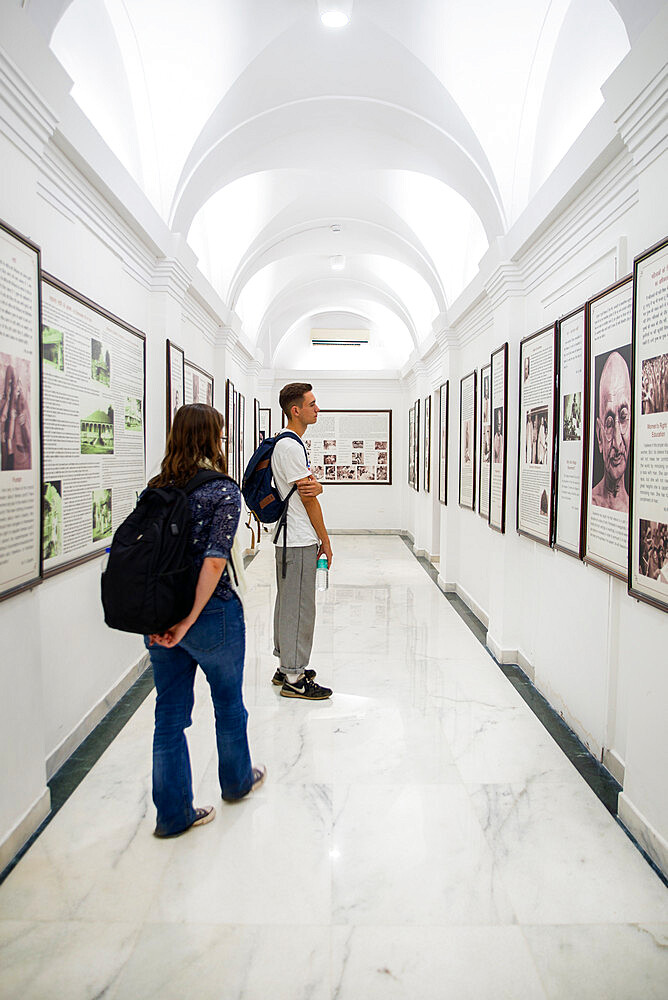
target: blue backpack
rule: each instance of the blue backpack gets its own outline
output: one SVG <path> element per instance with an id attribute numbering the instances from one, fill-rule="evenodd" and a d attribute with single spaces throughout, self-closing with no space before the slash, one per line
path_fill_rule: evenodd
<path id="1" fill-rule="evenodd" d="M 290 437 L 295 439 L 302 445 L 308 466 L 308 457 L 302 439 L 293 431 L 286 431 L 281 434 L 266 438 L 255 451 L 248 463 L 242 481 L 241 491 L 247 506 L 262 523 L 278 523 L 274 538 L 275 543 L 283 532 L 282 577 L 286 576 L 287 517 L 289 500 L 297 488 L 295 483 L 283 501 L 272 478 L 271 461 L 273 452 L 279 437 Z"/>

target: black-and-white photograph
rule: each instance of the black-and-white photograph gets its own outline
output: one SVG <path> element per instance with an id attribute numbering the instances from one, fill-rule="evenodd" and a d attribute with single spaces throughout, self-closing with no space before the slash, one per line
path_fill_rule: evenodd
<path id="1" fill-rule="evenodd" d="M 142 429 L 142 399 L 134 397 L 126 397 L 124 417 L 125 421 L 125 430 L 139 433 Z"/>
<path id="2" fill-rule="evenodd" d="M 387 452 L 379 452 L 376 456 L 377 461 L 378 465 L 387 465 L 388 457 Z"/>
<path id="3" fill-rule="evenodd" d="M 32 443 L 30 411 L 31 363 L 26 359 L 13 356 L 0 352 L 0 471 L 31 470 Z"/>
<path id="4" fill-rule="evenodd" d="M 325 451 L 329 450 L 336 449 L 337 440 L 328 439 L 323 440 L 323 447 Z M 363 448 L 363 442 L 361 442 L 357 445 L 353 441 L 353 447 Z"/>
<path id="5" fill-rule="evenodd" d="M 98 542 L 112 535 L 112 489 L 98 489 L 92 491 L 92 542 Z"/>
<path id="6" fill-rule="evenodd" d="M 42 329 L 42 357 L 44 364 L 58 371 L 64 371 L 64 336 L 62 331 L 45 325 Z"/>
<path id="7" fill-rule="evenodd" d="M 108 386 L 110 385 L 111 375 L 111 358 L 109 349 L 99 340 L 95 338 L 91 338 L 91 378 L 96 381 Z"/>
<path id="8" fill-rule="evenodd" d="M 631 391 L 630 368 L 631 345 L 622 345 L 616 349 L 596 356 L 594 363 L 594 406 L 595 424 L 593 430 L 594 441 L 591 477 L 591 501 L 593 505 L 623 512 L 629 511 L 629 471 L 628 466 L 631 420 Z"/>
<path id="9" fill-rule="evenodd" d="M 472 420 L 470 418 L 464 422 L 464 441 L 463 460 L 464 464 L 470 464 L 472 460 L 472 453 L 471 449 L 472 443 Z"/>
<path id="10" fill-rule="evenodd" d="M 388 446 L 388 441 L 375 441 L 375 451 L 386 451 Z"/>
<path id="11" fill-rule="evenodd" d="M 564 395 L 563 400 L 563 441 L 580 441 L 582 437 L 582 392 L 576 392 Z"/>
<path id="12" fill-rule="evenodd" d="M 489 423 L 490 390 L 490 375 L 488 371 L 482 374 L 482 419 L 484 423 Z"/>
<path id="13" fill-rule="evenodd" d="M 324 463 L 326 466 L 330 465 L 335 466 L 337 458 L 335 453 L 328 453 L 324 455 Z"/>
<path id="14" fill-rule="evenodd" d="M 81 414 L 80 421 L 80 446 L 81 454 L 94 455 L 114 454 L 114 410 L 112 405 L 101 402 L 98 408 L 91 411 L 86 408 Z M 85 406 L 87 401 L 82 401 Z"/>
<path id="15" fill-rule="evenodd" d="M 322 465 L 313 465 L 311 469 L 311 473 L 316 480 L 321 481 L 325 476 L 325 467 Z"/>
<path id="16" fill-rule="evenodd" d="M 638 546 L 639 564 L 639 573 L 643 576 L 668 586 L 668 524 L 640 519 L 639 524 L 639 542 Z"/>
<path id="17" fill-rule="evenodd" d="M 545 406 L 528 411 L 526 422 L 526 453 L 525 460 L 528 464 L 547 465 L 549 451 L 548 430 L 548 410 Z"/>
<path id="18" fill-rule="evenodd" d="M 364 444 L 363 440 L 356 439 L 351 442 L 351 447 L 358 450 L 363 448 Z M 327 446 L 328 442 L 325 442 L 325 446 Z"/>
<path id="19" fill-rule="evenodd" d="M 375 467 L 373 466 L 362 465 L 357 468 L 357 478 L 360 480 L 372 481 L 376 478 L 375 475 Z"/>
<path id="20" fill-rule="evenodd" d="M 62 481 L 45 481 L 42 487 L 42 543 L 43 559 L 46 561 L 62 554 L 63 542 Z"/>
<path id="21" fill-rule="evenodd" d="M 325 477 L 324 475 L 325 480 L 336 480 L 336 467 L 332 465 L 326 465 L 324 468 Z"/>
<path id="22" fill-rule="evenodd" d="M 668 353 L 652 358 L 642 360 L 642 389 L 641 411 L 643 415 L 648 414 L 668 412 Z"/>
<path id="23" fill-rule="evenodd" d="M 364 452 L 352 452 L 352 465 L 364 465 Z"/>
<path id="24" fill-rule="evenodd" d="M 336 467 L 336 479 L 339 481 L 353 481 L 357 479 L 357 468 L 366 468 L 364 467 L 359 467 L 344 465 Z M 325 458 L 326 461 L 327 456 Z"/>
<path id="25" fill-rule="evenodd" d="M 493 462 L 498 465 L 503 461 L 504 447 L 503 436 L 503 407 L 498 407 L 494 409 L 494 426 L 493 449 Z"/>
<path id="26" fill-rule="evenodd" d="M 388 479 L 388 469 L 387 465 L 381 465 L 379 464 L 376 468 L 376 481 L 381 481 L 386 482 Z"/>

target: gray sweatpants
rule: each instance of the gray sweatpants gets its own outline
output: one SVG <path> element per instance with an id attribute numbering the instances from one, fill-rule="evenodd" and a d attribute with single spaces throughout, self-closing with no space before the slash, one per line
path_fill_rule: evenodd
<path id="1" fill-rule="evenodd" d="M 301 671 L 308 666 L 312 648 L 315 619 L 315 582 L 318 544 L 301 547 L 286 547 L 286 577 L 282 578 L 282 563 L 283 549 L 281 544 L 275 546 L 277 593 L 274 615 L 274 655 L 279 656 L 281 670 L 290 672 Z"/>

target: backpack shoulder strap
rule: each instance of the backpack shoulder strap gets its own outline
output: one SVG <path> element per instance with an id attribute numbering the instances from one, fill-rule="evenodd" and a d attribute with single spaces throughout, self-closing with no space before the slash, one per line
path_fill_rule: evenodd
<path id="1" fill-rule="evenodd" d="M 292 431 L 286 431 L 284 430 L 275 436 L 275 441 L 274 448 L 279 441 L 284 438 L 290 438 L 295 440 L 301 445 L 303 449 L 308 463 L 308 455 L 306 451 L 306 447 L 302 439 L 299 435 Z"/>

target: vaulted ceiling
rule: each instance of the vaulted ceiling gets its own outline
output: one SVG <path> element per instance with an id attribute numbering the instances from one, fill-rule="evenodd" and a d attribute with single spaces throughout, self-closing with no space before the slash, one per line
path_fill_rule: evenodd
<path id="1" fill-rule="evenodd" d="M 432 323 L 468 284 L 490 242 L 507 231 L 601 105 L 601 86 L 664 2 L 659 0 L 427 0 L 331 0 L 351 13 L 348 26 L 330 30 L 320 22 L 321 0 L 32 0 L 28 10 L 73 81 L 72 95 L 171 229 L 186 236 L 206 277 L 243 322 L 246 335 L 263 353 L 267 366 L 397 369 L 430 331 Z M 310 326 L 367 327 L 371 332 L 369 347 L 355 349 L 311 347 Z M 332 271 L 330 257 L 344 256 L 343 269 Z"/>

